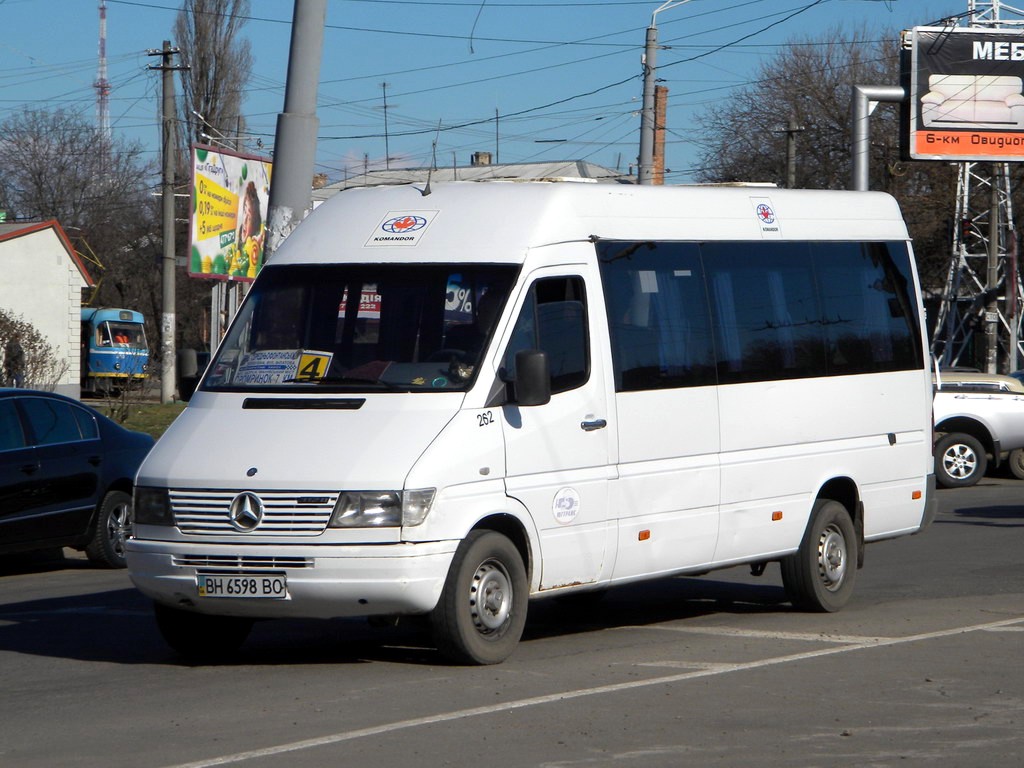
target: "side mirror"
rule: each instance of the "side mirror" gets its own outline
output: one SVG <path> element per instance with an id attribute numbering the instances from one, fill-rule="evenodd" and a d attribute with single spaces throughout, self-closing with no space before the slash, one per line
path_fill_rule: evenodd
<path id="1" fill-rule="evenodd" d="M 519 406 L 537 406 L 547 404 L 551 398 L 551 388 L 548 358 L 545 352 L 537 350 L 521 350 L 516 353 L 515 358 L 516 377 L 514 383 L 515 399 Z"/>

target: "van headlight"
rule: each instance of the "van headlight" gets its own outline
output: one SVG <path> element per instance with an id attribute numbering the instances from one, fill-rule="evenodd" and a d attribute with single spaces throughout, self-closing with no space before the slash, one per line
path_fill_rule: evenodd
<path id="1" fill-rule="evenodd" d="M 135 486 L 133 496 L 133 521 L 137 524 L 173 526 L 175 523 L 167 488 L 145 487 Z"/>
<path id="2" fill-rule="evenodd" d="M 422 489 L 421 490 L 391 491 L 344 492 L 340 494 L 327 527 L 334 528 L 391 527 L 419 525 L 423 522 L 429 511 L 436 489 Z"/>

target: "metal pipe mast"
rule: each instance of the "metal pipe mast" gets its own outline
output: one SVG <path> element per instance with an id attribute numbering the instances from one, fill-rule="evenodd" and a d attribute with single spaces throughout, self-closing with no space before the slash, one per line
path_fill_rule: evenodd
<path id="1" fill-rule="evenodd" d="M 1017 246 L 1014 232 L 1010 173 L 1008 163 L 963 162 L 959 164 L 957 196 L 951 255 L 942 298 L 933 332 L 932 351 L 943 367 L 962 365 L 980 367 L 991 373 L 1016 371 L 1024 354 L 1020 335 L 1022 287 L 1017 262 Z M 1024 12 L 997 0 L 968 0 L 967 26 L 977 28 L 1024 28 Z M 1004 18 L 1003 12 L 1016 13 L 1017 19 Z"/>

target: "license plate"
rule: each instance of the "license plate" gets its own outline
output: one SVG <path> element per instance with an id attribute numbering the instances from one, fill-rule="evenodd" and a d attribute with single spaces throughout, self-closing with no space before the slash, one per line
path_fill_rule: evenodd
<path id="1" fill-rule="evenodd" d="M 245 575 L 197 574 L 197 589 L 199 597 L 216 598 L 259 598 L 282 599 L 287 598 L 287 580 L 285 574 L 253 574 Z"/>

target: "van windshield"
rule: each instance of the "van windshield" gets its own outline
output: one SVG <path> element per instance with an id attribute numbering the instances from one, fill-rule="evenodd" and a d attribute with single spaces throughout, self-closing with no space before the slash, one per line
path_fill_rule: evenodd
<path id="1" fill-rule="evenodd" d="M 266 266 L 252 288 L 201 385 L 205 391 L 292 391 L 299 389 L 354 391 L 462 391 L 472 384 L 499 313 L 517 276 L 518 266 L 485 264 L 343 264 Z"/>

